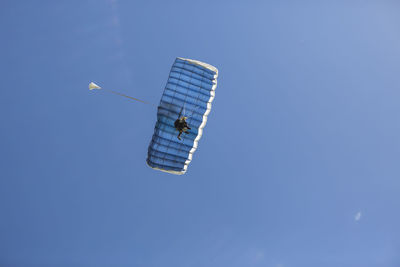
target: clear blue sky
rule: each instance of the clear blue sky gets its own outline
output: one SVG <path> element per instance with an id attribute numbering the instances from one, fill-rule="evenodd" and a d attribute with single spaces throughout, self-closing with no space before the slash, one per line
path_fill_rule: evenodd
<path id="1" fill-rule="evenodd" d="M 132 1 L 125 0 L 72 1 L 8 1 L 0 2 L 0 77 L 0 266 L 25 267 L 35 266 L 212 267 L 400 267 L 400 73 L 400 3 L 396 1 L 258 1 Z M 156 108 L 99 91 L 90 93 L 86 86 L 92 80 L 103 86 L 155 103 L 159 101 L 172 63 L 177 56 L 200 60 L 218 67 L 220 75 L 214 103 L 203 137 L 185 176 L 176 176 L 152 170 L 144 163 L 156 118 Z"/>

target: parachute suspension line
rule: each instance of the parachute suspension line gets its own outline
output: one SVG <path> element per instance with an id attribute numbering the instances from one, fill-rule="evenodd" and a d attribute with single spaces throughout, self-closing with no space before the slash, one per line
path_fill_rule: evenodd
<path id="1" fill-rule="evenodd" d="M 201 106 L 197 105 L 196 104 L 195 109 L 193 109 L 191 113 L 189 114 L 191 115 L 185 115 L 189 118 L 191 118 L 195 111 L 197 111 L 200 107 Z"/>
<path id="2" fill-rule="evenodd" d="M 109 89 L 104 89 L 93 82 L 92 81 L 89 85 L 89 90 L 92 90 L 96 89 L 98 90 L 102 89 L 114 94 L 117 95 L 128 98 L 129 99 L 137 101 L 148 105 L 152 105 L 155 106 L 155 105 L 139 99 L 129 96 L 113 90 Z"/>
<path id="3" fill-rule="evenodd" d="M 185 103 L 181 108 L 178 118 L 181 118 L 183 114 L 184 117 L 191 118 L 194 112 L 198 110 L 201 107 L 198 105 L 196 105 L 194 109 L 191 112 L 189 116 L 188 114 L 190 113 L 186 113 L 186 112 Z"/>

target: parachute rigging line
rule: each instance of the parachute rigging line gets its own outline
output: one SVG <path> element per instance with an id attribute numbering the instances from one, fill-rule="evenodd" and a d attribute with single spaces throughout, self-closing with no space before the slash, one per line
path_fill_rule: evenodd
<path id="1" fill-rule="evenodd" d="M 145 101 L 141 100 L 137 98 L 132 97 L 121 93 L 110 89 L 105 89 L 99 86 L 93 82 L 92 81 L 89 85 L 89 90 L 93 90 L 95 89 L 99 90 L 102 89 L 114 94 L 117 95 L 128 98 L 129 99 L 137 101 L 148 105 L 152 105 L 155 106 L 155 105 Z"/>

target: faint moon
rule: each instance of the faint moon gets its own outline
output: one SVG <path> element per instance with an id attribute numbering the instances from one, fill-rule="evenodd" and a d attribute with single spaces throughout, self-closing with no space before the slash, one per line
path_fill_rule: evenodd
<path id="1" fill-rule="evenodd" d="M 359 221 L 361 218 L 361 214 L 362 216 L 361 211 L 357 213 L 356 213 L 354 217 L 355 221 Z"/>

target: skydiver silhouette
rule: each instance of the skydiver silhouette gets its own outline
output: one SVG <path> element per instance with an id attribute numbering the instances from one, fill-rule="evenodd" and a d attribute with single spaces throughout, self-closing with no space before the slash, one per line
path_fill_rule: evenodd
<path id="1" fill-rule="evenodd" d="M 188 125 L 186 121 L 187 117 L 181 116 L 183 117 L 179 117 L 174 123 L 175 129 L 179 131 L 179 133 L 177 137 L 180 141 L 181 139 L 181 137 L 180 137 L 183 132 L 186 134 L 190 133 L 187 131 L 191 129 Z"/>

